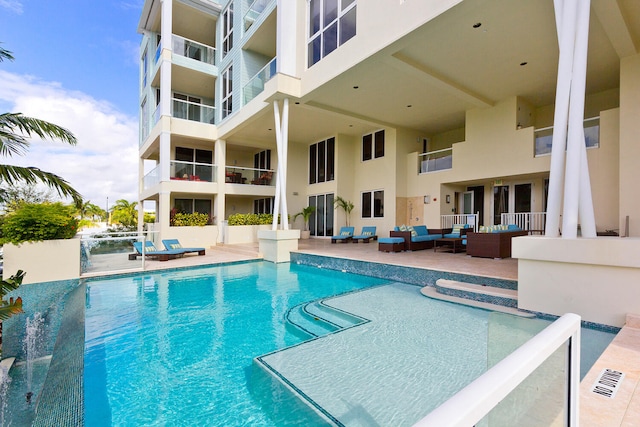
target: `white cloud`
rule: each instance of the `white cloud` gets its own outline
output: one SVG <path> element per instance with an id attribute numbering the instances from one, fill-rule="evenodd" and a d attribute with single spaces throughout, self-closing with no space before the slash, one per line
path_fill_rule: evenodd
<path id="1" fill-rule="evenodd" d="M 67 90 L 57 83 L 43 81 L 33 77 L 0 71 L 0 105 L 10 105 L 9 112 L 22 114 L 51 122 L 67 129 L 77 137 L 78 145 L 72 146 L 59 142 L 34 140 L 25 157 L 0 158 L 1 163 L 25 166 L 34 166 L 61 176 L 83 195 L 84 199 L 103 207 L 108 196 L 110 206 L 118 199 L 137 201 L 138 158 L 138 119 L 122 113 L 109 103 L 95 99 L 83 93 Z"/>
<path id="2" fill-rule="evenodd" d="M 21 2 L 20 1 L 12 0 L 0 0 L 0 8 L 8 9 L 9 10 L 17 14 L 22 14 L 23 12 L 23 6 Z"/>

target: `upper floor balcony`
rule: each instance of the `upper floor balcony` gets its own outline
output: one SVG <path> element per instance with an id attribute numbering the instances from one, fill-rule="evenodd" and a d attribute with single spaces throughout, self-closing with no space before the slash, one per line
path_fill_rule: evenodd
<path id="1" fill-rule="evenodd" d="M 245 105 L 255 98 L 259 94 L 264 90 L 265 83 L 271 79 L 276 73 L 276 64 L 277 66 L 276 58 L 274 58 L 268 63 L 257 73 L 250 80 L 243 88 L 243 105 Z"/>
<path id="2" fill-rule="evenodd" d="M 172 49 L 174 54 L 212 65 L 215 65 L 215 48 L 174 34 L 172 37 Z"/>
<path id="3" fill-rule="evenodd" d="M 267 6 L 275 0 L 255 0 L 249 7 L 246 13 L 243 18 L 244 31 L 247 31 L 260 16 Z"/>
<path id="4" fill-rule="evenodd" d="M 194 102 L 189 100 L 179 99 L 174 97 L 172 100 L 172 109 L 171 113 L 174 118 L 184 119 L 204 123 L 211 124 L 215 124 L 215 107 L 201 103 Z"/>
<path id="5" fill-rule="evenodd" d="M 554 126 L 536 129 L 534 133 L 535 137 L 534 150 L 535 156 L 551 155 L 553 132 Z M 595 148 L 599 147 L 600 117 L 592 117 L 594 118 L 585 119 L 583 123 L 586 148 Z"/>
<path id="6" fill-rule="evenodd" d="M 418 170 L 420 174 L 433 172 L 443 170 L 452 169 L 452 148 L 447 148 L 430 152 L 424 153 L 418 155 Z"/>

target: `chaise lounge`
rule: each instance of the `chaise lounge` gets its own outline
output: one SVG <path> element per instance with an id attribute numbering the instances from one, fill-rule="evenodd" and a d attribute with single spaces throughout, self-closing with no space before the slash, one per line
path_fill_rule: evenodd
<path id="1" fill-rule="evenodd" d="M 331 237 L 331 243 L 342 242 L 346 242 L 350 241 L 353 237 L 354 233 L 354 227 L 341 227 L 340 232 L 339 234 Z"/>
<path id="2" fill-rule="evenodd" d="M 166 250 L 174 250 L 179 249 L 187 253 L 198 253 L 198 255 L 205 255 L 205 248 L 197 247 L 186 248 L 181 245 L 178 239 L 163 239 L 162 242 Z"/>
<path id="3" fill-rule="evenodd" d="M 353 243 L 357 243 L 361 241 L 368 244 L 371 239 L 378 240 L 378 236 L 376 234 L 376 226 L 365 226 L 359 235 L 354 235 L 352 238 Z"/>
<path id="4" fill-rule="evenodd" d="M 144 252 L 145 256 L 158 258 L 159 261 L 167 261 L 175 258 L 184 255 L 185 251 L 181 249 L 163 250 L 165 251 L 158 250 L 152 242 L 147 240 L 145 243 L 145 248 Z M 143 251 L 142 242 L 134 242 L 133 245 L 136 252 L 128 255 L 128 260 L 135 260 L 138 256 L 142 256 Z"/>
<path id="5" fill-rule="evenodd" d="M 404 239 L 404 250 L 409 250 L 413 251 L 418 250 L 433 248 L 435 240 L 442 238 L 442 235 L 439 230 L 435 231 L 431 231 L 427 229 L 426 225 L 408 226 L 396 226 L 393 231 L 390 231 L 390 237 L 400 237 Z"/>

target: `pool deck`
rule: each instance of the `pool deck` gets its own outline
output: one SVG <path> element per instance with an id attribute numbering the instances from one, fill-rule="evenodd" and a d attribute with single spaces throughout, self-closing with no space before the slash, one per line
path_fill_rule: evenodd
<path id="1" fill-rule="evenodd" d="M 580 419 L 581 425 L 594 426 L 635 426 L 640 412 L 640 319 L 632 317 L 633 321 L 628 323 L 614 341 L 606 350 L 587 375 L 581 385 Z M 454 272 L 512 280 L 518 280 L 517 259 L 491 259 L 470 257 L 464 253 L 436 252 L 431 249 L 391 253 L 378 251 L 378 244 L 374 241 L 367 243 L 339 243 L 333 244 L 327 239 L 299 240 L 299 252 L 311 254 L 385 264 Z M 149 260 L 144 264 L 146 271 L 262 259 L 257 243 L 252 244 L 222 245 L 209 248 L 204 256 L 190 255 L 164 262 Z M 617 370 L 625 374 L 620 383 L 620 391 L 610 398 L 595 394 L 590 390 L 596 378 L 602 370 L 607 368 Z"/>

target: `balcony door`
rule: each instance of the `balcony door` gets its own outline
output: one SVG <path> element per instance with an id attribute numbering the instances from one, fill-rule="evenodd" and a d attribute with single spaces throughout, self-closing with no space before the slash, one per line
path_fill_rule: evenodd
<path id="1" fill-rule="evenodd" d="M 309 196 L 309 206 L 313 206 L 316 208 L 309 221 L 310 235 L 319 237 L 326 236 L 332 236 L 334 229 L 334 193 L 325 194 Z"/>

